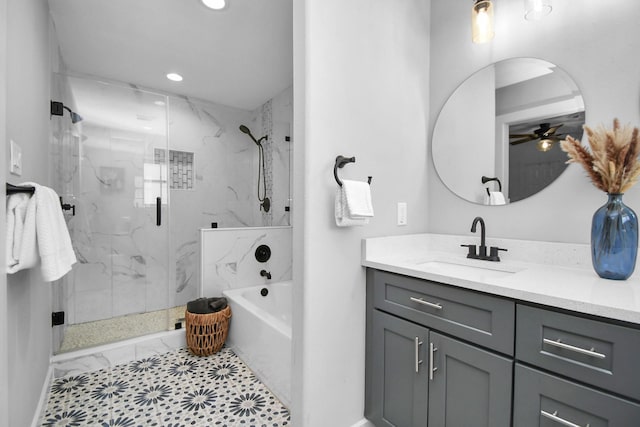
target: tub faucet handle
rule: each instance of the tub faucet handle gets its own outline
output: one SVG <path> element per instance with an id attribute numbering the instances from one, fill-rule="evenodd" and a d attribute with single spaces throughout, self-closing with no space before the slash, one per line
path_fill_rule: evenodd
<path id="1" fill-rule="evenodd" d="M 269 280 L 273 277 L 271 277 L 271 273 L 265 270 L 261 270 L 260 272 L 260 276 L 265 277 Z"/>

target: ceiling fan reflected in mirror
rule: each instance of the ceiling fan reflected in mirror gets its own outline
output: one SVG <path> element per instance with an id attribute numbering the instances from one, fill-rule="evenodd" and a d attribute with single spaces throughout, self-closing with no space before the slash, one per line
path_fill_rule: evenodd
<path id="1" fill-rule="evenodd" d="M 562 123 L 552 126 L 548 123 L 541 123 L 538 128 L 529 133 L 523 134 L 509 134 L 509 138 L 514 140 L 509 142 L 510 145 L 516 145 L 532 141 L 538 141 L 536 146 L 539 151 L 545 152 L 550 150 L 556 142 L 564 139 L 564 134 L 556 134 L 556 131 L 564 125 Z"/>

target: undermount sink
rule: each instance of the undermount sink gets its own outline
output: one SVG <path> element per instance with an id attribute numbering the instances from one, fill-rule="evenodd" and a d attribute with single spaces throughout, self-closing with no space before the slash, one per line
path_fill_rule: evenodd
<path id="1" fill-rule="evenodd" d="M 416 267 L 424 271 L 445 276 L 454 277 L 465 279 L 481 281 L 506 277 L 523 270 L 516 268 L 510 268 L 493 262 L 483 261 L 477 261 L 487 263 L 487 265 L 472 265 L 454 262 L 438 260 L 433 260 L 416 264 Z"/>

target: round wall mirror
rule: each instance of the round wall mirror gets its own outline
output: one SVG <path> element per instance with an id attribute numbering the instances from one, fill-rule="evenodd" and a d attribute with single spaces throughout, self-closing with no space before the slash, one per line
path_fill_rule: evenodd
<path id="1" fill-rule="evenodd" d="M 567 155 L 560 148 L 559 142 L 569 135 L 580 140 L 582 136 L 585 114 L 583 98 L 576 84 L 566 72 L 549 62 L 532 58 L 512 58 L 492 64 L 474 73 L 455 90 L 443 107 L 436 121 L 432 138 L 432 156 L 439 177 L 453 193 L 470 202 L 488 205 L 502 205 L 522 200 L 537 193 L 552 183 L 566 168 Z"/>

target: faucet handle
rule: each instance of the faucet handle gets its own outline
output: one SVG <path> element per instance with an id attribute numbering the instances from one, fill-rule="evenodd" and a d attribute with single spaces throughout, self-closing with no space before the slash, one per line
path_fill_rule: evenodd
<path id="1" fill-rule="evenodd" d="M 490 250 L 489 261 L 500 261 L 500 259 L 498 255 L 498 251 L 509 251 L 506 249 L 493 246 L 489 248 L 491 249 Z"/>
<path id="2" fill-rule="evenodd" d="M 467 259 L 468 258 L 477 258 L 476 249 L 476 245 L 472 244 L 462 244 L 459 246 L 463 247 L 467 247 L 468 249 Z"/>

